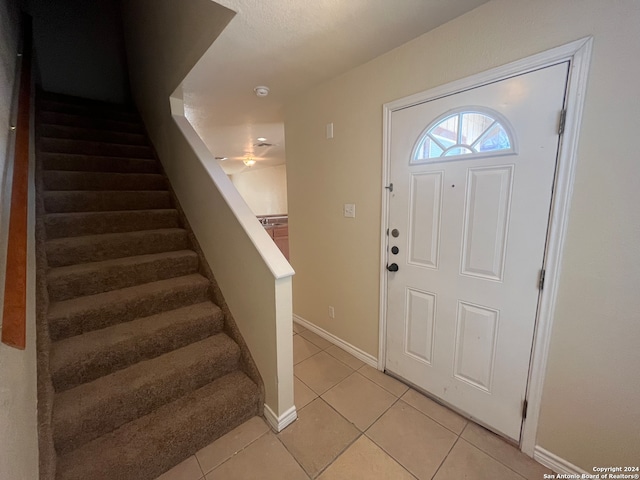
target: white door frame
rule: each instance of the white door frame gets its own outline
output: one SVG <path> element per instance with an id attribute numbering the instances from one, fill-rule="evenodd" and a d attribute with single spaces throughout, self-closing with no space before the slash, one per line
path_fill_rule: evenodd
<path id="1" fill-rule="evenodd" d="M 566 61 L 570 62 L 565 104 L 566 114 L 565 129 L 560 141 L 545 256 L 545 283 L 539 300 L 527 388 L 528 412 L 521 431 L 520 448 L 525 454 L 533 457 L 537 434 L 538 422 L 559 281 L 562 256 L 566 234 L 577 154 L 579 133 L 586 90 L 593 38 L 587 37 L 505 65 L 413 95 L 383 105 L 383 171 L 382 186 L 384 192 L 389 180 L 391 133 L 391 116 L 394 111 L 518 75 Z M 384 370 L 386 362 L 387 260 L 388 194 L 383 194 L 382 199 L 380 282 L 380 311 L 378 369 Z"/>

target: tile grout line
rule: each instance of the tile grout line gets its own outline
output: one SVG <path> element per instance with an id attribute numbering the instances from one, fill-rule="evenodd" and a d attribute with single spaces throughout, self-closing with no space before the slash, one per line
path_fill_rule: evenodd
<path id="1" fill-rule="evenodd" d="M 205 477 L 232 459 L 258 440 L 269 433 L 273 431 L 270 428 L 267 423 L 268 430 L 251 441 L 239 450 L 235 452 L 217 465 L 207 472 L 203 474 Z M 264 417 L 257 417 L 266 422 Z M 200 470 L 204 472 L 204 469 L 200 466 Z M 196 461 L 197 459 L 199 464 L 199 462 L 196 455 Z"/>
<path id="2" fill-rule="evenodd" d="M 449 450 L 440 463 L 438 467 L 431 478 L 434 479 L 440 470 L 452 451 L 457 444 L 461 439 L 461 438 L 462 437 L 458 436 L 455 441 L 452 445 Z"/>

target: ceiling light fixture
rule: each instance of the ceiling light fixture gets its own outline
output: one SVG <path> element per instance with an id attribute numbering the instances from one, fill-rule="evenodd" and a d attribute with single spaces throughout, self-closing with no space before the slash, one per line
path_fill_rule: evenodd
<path id="1" fill-rule="evenodd" d="M 270 90 L 268 87 L 264 86 L 258 86 L 254 88 L 254 93 L 255 91 L 256 96 L 261 97 L 265 97 L 269 94 Z"/>
<path id="2" fill-rule="evenodd" d="M 258 136 L 257 141 L 263 142 L 267 140 L 265 137 L 259 137 Z"/>
<path id="3" fill-rule="evenodd" d="M 243 159 L 243 163 L 247 166 L 251 167 L 252 166 L 256 163 L 256 160 L 252 158 L 248 158 L 244 160 Z"/>

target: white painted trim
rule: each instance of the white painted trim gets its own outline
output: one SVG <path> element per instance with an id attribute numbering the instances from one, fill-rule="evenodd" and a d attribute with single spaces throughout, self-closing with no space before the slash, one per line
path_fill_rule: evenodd
<path id="1" fill-rule="evenodd" d="M 378 360 L 373 356 L 369 354 L 321 328 L 315 325 L 299 316 L 294 314 L 293 319 L 295 322 L 323 338 L 342 349 L 348 353 L 376 369 L 378 365 Z"/>
<path id="2" fill-rule="evenodd" d="M 578 475 L 581 479 L 583 474 L 589 473 L 541 447 L 536 445 L 534 451 L 533 458 L 541 464 L 549 468 L 557 474 Z"/>
<path id="3" fill-rule="evenodd" d="M 267 422 L 275 432 L 279 432 L 295 421 L 297 418 L 297 413 L 296 408 L 297 407 L 293 406 L 285 412 L 279 417 L 275 414 L 271 408 L 266 404 L 264 404 L 264 416 Z"/>
<path id="4" fill-rule="evenodd" d="M 529 409 L 521 433 L 521 451 L 530 456 L 534 455 L 541 401 L 559 281 L 562 256 L 574 179 L 579 134 L 593 40 L 590 36 L 559 47 L 459 80 L 416 94 L 383 105 L 383 189 L 389 182 L 391 131 L 391 116 L 394 111 L 457 93 L 483 85 L 566 61 L 571 63 L 565 101 L 567 112 L 565 130 L 560 142 L 556 178 L 545 258 L 546 280 L 540 298 L 530 366 L 527 394 Z M 384 370 L 386 358 L 387 294 L 386 276 L 388 212 L 388 195 L 383 195 L 382 203 L 380 308 L 378 370 Z"/>
<path id="5" fill-rule="evenodd" d="M 553 195 L 548 238 L 545 256 L 545 286 L 540 296 L 536 329 L 534 336 L 527 392 L 528 408 L 527 417 L 522 428 L 520 445 L 523 452 L 531 457 L 534 453 L 546 370 L 560 276 L 562 259 L 570 210 L 570 204 L 573 188 L 578 149 L 578 143 L 593 42 L 592 36 L 571 44 L 574 51 L 566 53 L 571 62 L 565 101 L 566 114 L 565 129 L 559 148 L 555 190 Z"/>

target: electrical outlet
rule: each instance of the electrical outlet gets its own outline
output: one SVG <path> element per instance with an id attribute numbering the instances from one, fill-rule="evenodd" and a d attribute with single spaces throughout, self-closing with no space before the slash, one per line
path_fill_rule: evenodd
<path id="1" fill-rule="evenodd" d="M 333 306 L 329 306 L 328 308 L 329 318 L 334 319 L 335 317 L 335 311 Z"/>
<path id="2" fill-rule="evenodd" d="M 355 210 L 355 204 L 344 204 L 344 208 L 343 213 L 344 211 L 344 217 L 353 218 L 355 218 L 356 215 Z"/>
<path id="3" fill-rule="evenodd" d="M 327 124 L 326 125 L 326 138 L 328 139 L 332 139 L 334 136 L 334 127 L 332 122 Z"/>

